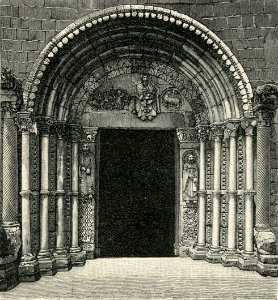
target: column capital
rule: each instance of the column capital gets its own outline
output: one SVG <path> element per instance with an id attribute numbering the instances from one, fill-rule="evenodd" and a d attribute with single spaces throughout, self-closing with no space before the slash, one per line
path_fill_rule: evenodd
<path id="1" fill-rule="evenodd" d="M 42 134 L 48 134 L 50 133 L 50 129 L 53 123 L 52 119 L 48 117 L 43 117 L 38 120 L 39 125 L 39 129 Z"/>
<path id="2" fill-rule="evenodd" d="M 263 109 L 264 110 L 271 111 L 275 111 L 278 107 L 278 85 L 272 84 L 265 84 L 257 87 L 255 94 L 254 104 L 254 109 L 255 111 Z"/>
<path id="3" fill-rule="evenodd" d="M 237 135 L 237 131 L 239 127 L 240 123 L 238 122 L 229 122 L 225 124 L 224 135 L 224 139 L 227 139 L 231 137 L 236 137 Z"/>
<path id="4" fill-rule="evenodd" d="M 176 131 L 177 136 L 180 142 L 197 141 L 198 141 L 197 130 L 194 128 L 186 128 L 188 129 L 182 128 L 177 128 Z"/>
<path id="5" fill-rule="evenodd" d="M 241 126 L 245 131 L 245 135 L 248 136 L 252 136 L 253 134 L 253 130 L 254 128 L 257 124 L 257 119 L 255 118 L 247 118 L 249 119 L 245 119 L 241 122 Z"/>
<path id="6" fill-rule="evenodd" d="M 222 124 L 211 124 L 211 128 L 213 139 L 216 141 L 221 141 L 221 139 L 224 133 L 225 125 L 221 123 Z"/>
<path id="7" fill-rule="evenodd" d="M 15 124 L 19 127 L 19 131 L 24 132 L 28 132 L 26 131 L 32 132 L 34 130 L 33 125 L 34 127 L 34 123 L 31 117 L 29 112 L 18 112 L 15 120 Z"/>
<path id="8" fill-rule="evenodd" d="M 70 133 L 70 137 L 72 142 L 76 142 L 80 141 L 80 140 L 82 137 L 83 132 L 82 127 L 80 124 L 71 124 L 69 125 Z"/>
<path id="9" fill-rule="evenodd" d="M 210 127 L 207 125 L 198 125 L 196 128 L 198 137 L 200 141 L 206 141 L 208 139 L 210 132 Z"/>
<path id="10" fill-rule="evenodd" d="M 58 138 L 59 139 L 63 139 L 66 135 L 67 131 L 67 127 L 65 123 L 66 122 L 55 122 L 53 125 L 54 132 L 55 132 Z"/>

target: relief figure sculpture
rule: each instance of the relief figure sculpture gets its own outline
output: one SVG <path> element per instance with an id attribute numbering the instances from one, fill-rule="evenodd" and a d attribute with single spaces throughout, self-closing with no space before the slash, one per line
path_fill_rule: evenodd
<path id="1" fill-rule="evenodd" d="M 148 75 L 143 75 L 140 82 L 137 84 L 136 89 L 138 97 L 138 99 L 136 105 L 136 110 L 138 118 L 139 118 L 144 121 L 145 120 L 152 120 L 157 114 L 157 91 L 155 87 L 151 81 L 150 80 Z"/>
<path id="2" fill-rule="evenodd" d="M 195 200 L 197 199 L 198 183 L 198 172 L 197 159 L 196 154 L 192 151 L 188 151 L 184 153 L 183 160 L 183 184 L 182 188 L 183 194 L 183 199 L 184 201 Z"/>

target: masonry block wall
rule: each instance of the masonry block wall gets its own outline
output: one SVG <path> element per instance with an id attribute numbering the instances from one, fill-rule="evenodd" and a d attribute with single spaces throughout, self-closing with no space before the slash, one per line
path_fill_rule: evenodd
<path id="1" fill-rule="evenodd" d="M 220 38 L 224 40 L 237 57 L 243 66 L 254 88 L 261 84 L 269 82 L 278 83 L 278 0 L 170 0 L 155 0 L 151 1 L 135 0 L 1 0 L 0 12 L 1 42 L 1 60 L 2 66 L 9 66 L 17 77 L 25 81 L 34 63 L 40 52 L 53 36 L 76 19 L 99 9 L 124 4 L 139 4 L 154 5 L 176 10 L 188 15 L 204 24 L 217 34 Z M 276 228 L 278 235 L 278 158 L 277 135 L 272 136 L 272 150 L 274 150 L 272 160 L 272 223 Z M 278 126 L 277 121 L 273 131 L 278 132 Z"/>

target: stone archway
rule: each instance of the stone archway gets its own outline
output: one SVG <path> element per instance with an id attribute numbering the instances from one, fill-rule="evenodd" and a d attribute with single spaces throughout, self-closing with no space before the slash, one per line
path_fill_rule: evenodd
<path id="1" fill-rule="evenodd" d="M 93 13 L 74 22 L 54 38 L 41 53 L 34 66 L 23 91 L 23 102 L 17 116 L 21 137 L 22 252 L 22 261 L 19 268 L 22 280 L 36 280 L 39 274 L 55 274 L 57 269 L 68 269 L 73 265 L 84 264 L 86 257 L 94 256 L 95 238 L 94 227 L 88 221 L 94 214 L 97 185 L 93 186 L 98 170 L 90 167 L 90 178 L 83 178 L 80 162 L 97 161 L 97 127 L 170 128 L 177 131 L 177 178 L 176 193 L 178 202 L 176 250 L 181 256 L 190 255 L 195 259 L 206 259 L 212 262 L 221 262 L 225 265 L 237 265 L 241 268 L 254 269 L 274 275 L 278 272 L 268 250 L 263 258 L 254 254 L 253 232 L 254 228 L 254 169 L 253 130 L 257 123 L 252 102 L 253 94 L 248 78 L 239 62 L 227 46 L 212 32 L 200 23 L 185 15 L 158 7 L 134 5 L 126 5 Z M 157 104 L 152 120 L 140 117 L 138 108 L 134 112 L 123 106 L 117 107 L 115 92 L 120 90 L 129 102 L 140 97 L 136 91 L 136 85 L 118 85 L 143 75 L 148 75 L 155 84 Z M 266 203 L 262 196 L 270 195 L 268 178 L 257 176 L 257 185 L 265 186 L 264 195 L 258 196 L 255 216 L 258 230 L 268 233 L 269 222 Z M 259 93 L 257 110 L 261 112 L 275 107 L 268 105 L 269 95 L 264 87 Z M 267 124 L 258 123 L 262 126 L 260 141 L 266 142 L 258 148 L 258 159 L 269 142 Z M 197 174 L 195 183 L 188 179 L 189 169 Z M 114 103 L 107 108 L 102 102 L 106 96 Z M 263 170 L 264 159 L 257 160 L 257 170 Z M 277 91 L 274 87 L 270 94 L 277 98 Z M 189 182 L 192 190 L 187 190 Z M 104 113 L 106 118 L 99 117 Z"/>

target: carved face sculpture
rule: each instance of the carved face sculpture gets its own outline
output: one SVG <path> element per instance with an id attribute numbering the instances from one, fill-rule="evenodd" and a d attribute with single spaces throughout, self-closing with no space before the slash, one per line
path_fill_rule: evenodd
<path id="1" fill-rule="evenodd" d="M 196 161 L 195 155 L 193 153 L 189 153 L 191 154 L 188 154 L 187 158 L 187 162 L 190 164 L 194 164 Z"/>
<path id="2" fill-rule="evenodd" d="M 142 82 L 143 84 L 147 84 L 148 82 L 148 75 L 143 75 L 142 78 Z"/>

